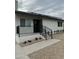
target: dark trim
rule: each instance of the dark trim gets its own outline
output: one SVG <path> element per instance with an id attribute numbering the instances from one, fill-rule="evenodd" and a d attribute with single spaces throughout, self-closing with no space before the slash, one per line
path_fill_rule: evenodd
<path id="1" fill-rule="evenodd" d="M 46 15 L 36 13 L 32 12 L 27 12 L 19 11 L 15 11 L 16 14 L 20 14 L 32 16 L 42 18 L 46 18 L 59 21 L 65 21 L 63 19 L 56 17 L 54 17 Z"/>

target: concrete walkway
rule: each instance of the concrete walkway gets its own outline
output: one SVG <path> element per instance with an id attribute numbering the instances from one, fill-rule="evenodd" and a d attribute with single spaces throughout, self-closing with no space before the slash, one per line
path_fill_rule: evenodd
<path id="1" fill-rule="evenodd" d="M 16 49 L 15 53 L 16 55 L 16 59 L 31 59 L 27 56 L 30 54 L 44 48 L 51 45 L 56 43 L 60 41 L 61 40 L 54 39 L 50 39 L 48 40 L 47 40 L 33 44 L 28 46 L 22 47 L 17 44 L 16 45 L 15 49 Z"/>

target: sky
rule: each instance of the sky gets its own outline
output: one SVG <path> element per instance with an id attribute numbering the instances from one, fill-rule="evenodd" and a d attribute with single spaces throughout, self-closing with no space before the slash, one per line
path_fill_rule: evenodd
<path id="1" fill-rule="evenodd" d="M 18 10 L 28 12 L 33 12 L 42 14 L 52 16 L 58 17 L 64 19 L 64 0 L 18 0 Z"/>

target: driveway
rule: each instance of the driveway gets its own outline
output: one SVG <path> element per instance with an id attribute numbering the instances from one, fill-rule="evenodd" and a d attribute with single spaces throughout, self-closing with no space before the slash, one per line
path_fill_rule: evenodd
<path id="1" fill-rule="evenodd" d="M 58 39 L 61 40 L 61 41 L 55 44 L 53 44 L 38 51 L 34 52 L 31 54 L 29 54 L 30 59 L 64 59 L 64 33 L 59 33 L 61 34 L 56 34 L 54 35 L 54 39 Z"/>

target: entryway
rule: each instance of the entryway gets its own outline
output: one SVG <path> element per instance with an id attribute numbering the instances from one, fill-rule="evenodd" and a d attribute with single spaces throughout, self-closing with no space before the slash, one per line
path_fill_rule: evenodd
<path id="1" fill-rule="evenodd" d="M 42 19 L 34 19 L 33 21 L 34 27 L 33 25 L 34 31 L 34 33 L 38 33 L 42 32 Z"/>

